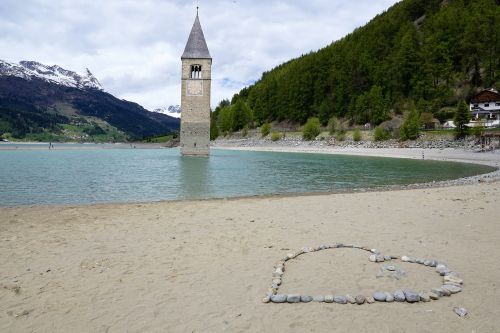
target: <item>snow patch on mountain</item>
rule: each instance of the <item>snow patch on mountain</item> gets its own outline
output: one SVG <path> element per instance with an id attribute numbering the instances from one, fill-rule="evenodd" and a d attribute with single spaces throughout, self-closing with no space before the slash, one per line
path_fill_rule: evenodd
<path id="1" fill-rule="evenodd" d="M 89 70 L 90 69 L 85 69 L 84 73 L 80 74 L 63 68 L 57 65 L 49 66 L 33 61 L 21 61 L 19 64 L 6 62 L 7 61 L 0 60 L 0 76 L 14 76 L 29 80 L 33 78 L 38 78 L 48 82 L 54 83 L 60 85 L 82 89 L 90 89 L 103 90 L 102 86 Z"/>
<path id="2" fill-rule="evenodd" d="M 157 108 L 151 111 L 152 112 L 164 114 L 175 118 L 180 118 L 181 116 L 181 109 L 179 105 L 175 105 L 174 107 L 173 105 L 168 107 L 163 107 Z"/>

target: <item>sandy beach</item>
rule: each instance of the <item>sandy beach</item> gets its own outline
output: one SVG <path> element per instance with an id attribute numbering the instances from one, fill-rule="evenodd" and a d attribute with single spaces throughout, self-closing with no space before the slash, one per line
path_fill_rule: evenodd
<path id="1" fill-rule="evenodd" d="M 332 332 L 496 332 L 500 326 L 500 292 L 497 285 L 500 278 L 500 225 L 500 184 L 494 177 L 482 179 L 471 185 L 377 192 L 133 204 L 112 204 L 84 206 L 0 207 L 0 332 Z M 426 303 L 380 303 L 359 305 L 318 303 L 296 304 L 263 304 L 262 300 L 271 282 L 274 263 L 289 252 L 303 247 L 337 243 L 370 246 L 386 254 L 433 258 L 444 261 L 464 279 L 463 292 Z M 400 279 L 376 276 L 383 263 L 369 263 L 367 252 L 353 249 L 331 249 L 301 256 L 289 262 L 280 292 L 319 295 L 371 294 L 376 291 L 392 291 L 405 288 L 421 291 L 440 286 L 443 280 L 432 268 L 396 261 L 395 265 L 407 274 Z M 467 161 L 499 166 L 500 152 L 479 153 L 457 150 L 426 150 L 425 158 Z M 335 152 L 323 150 L 319 152 L 422 158 L 422 150 L 394 149 L 356 149 Z M 463 319 L 453 312 L 453 307 L 465 307 L 470 313 Z"/>

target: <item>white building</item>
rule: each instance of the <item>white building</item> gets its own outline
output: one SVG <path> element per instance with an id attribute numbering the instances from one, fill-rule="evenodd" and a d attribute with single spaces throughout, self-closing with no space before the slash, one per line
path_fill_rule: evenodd
<path id="1" fill-rule="evenodd" d="M 470 109 L 472 117 L 470 125 L 475 126 L 482 126 L 489 127 L 500 126 L 500 94 L 496 89 L 490 88 L 482 91 L 473 97 L 470 103 Z"/>

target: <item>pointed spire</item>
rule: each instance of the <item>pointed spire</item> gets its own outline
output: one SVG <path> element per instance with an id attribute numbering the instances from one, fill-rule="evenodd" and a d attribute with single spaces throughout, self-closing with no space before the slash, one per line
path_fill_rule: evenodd
<path id="1" fill-rule="evenodd" d="M 191 32 L 181 59 L 211 59 L 211 57 L 204 36 L 199 19 L 198 12 L 198 6 L 197 8 L 197 13 Z"/>

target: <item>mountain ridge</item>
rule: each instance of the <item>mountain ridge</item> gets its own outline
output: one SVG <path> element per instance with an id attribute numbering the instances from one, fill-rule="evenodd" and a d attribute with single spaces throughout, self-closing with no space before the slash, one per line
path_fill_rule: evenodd
<path id="1" fill-rule="evenodd" d="M 145 109 L 139 104 L 119 99 L 104 91 L 99 82 L 88 69 L 81 75 L 56 65 L 48 66 L 32 61 L 23 61 L 19 65 L 0 61 L 0 135 L 15 139 L 49 140 L 56 141 L 60 140 L 101 141 L 113 141 L 136 140 L 146 137 L 171 133 L 179 130 L 179 120 L 162 114 L 156 114 Z"/>

